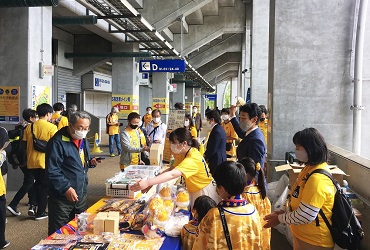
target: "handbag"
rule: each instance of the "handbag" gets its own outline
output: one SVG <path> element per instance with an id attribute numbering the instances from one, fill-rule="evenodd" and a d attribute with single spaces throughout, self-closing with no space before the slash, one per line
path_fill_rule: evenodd
<path id="1" fill-rule="evenodd" d="M 225 215 L 223 210 L 222 207 L 218 207 L 219 213 L 220 211 L 221 220 L 224 232 L 224 233 L 228 247 L 229 250 L 232 250 L 232 246 L 230 236 L 230 232 L 229 234 L 228 227 L 226 221 Z"/>
<path id="2" fill-rule="evenodd" d="M 31 128 L 33 139 L 33 148 L 37 151 L 44 153 L 46 152 L 46 149 L 47 141 L 38 139 L 35 137 L 33 129 L 33 124 L 31 124 Z"/>

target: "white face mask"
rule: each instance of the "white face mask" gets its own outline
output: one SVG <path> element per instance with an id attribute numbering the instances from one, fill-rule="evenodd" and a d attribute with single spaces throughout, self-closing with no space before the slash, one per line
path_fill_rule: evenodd
<path id="1" fill-rule="evenodd" d="M 220 116 L 223 118 L 221 119 L 225 121 L 229 119 L 229 115 L 225 115 L 227 114 Z"/>
<path id="2" fill-rule="evenodd" d="M 75 130 L 74 134 L 72 136 L 73 139 L 80 140 L 86 137 L 86 136 L 89 131 L 90 130 Z"/>
<path id="3" fill-rule="evenodd" d="M 308 156 L 307 152 L 303 149 L 304 150 L 297 150 L 296 148 L 295 153 L 296 157 L 300 162 L 307 163 L 308 161 Z"/>
<path id="4" fill-rule="evenodd" d="M 248 122 L 240 122 L 240 125 L 241 129 L 245 130 L 243 131 L 247 131 L 256 123 L 254 123 L 250 120 L 248 121 L 252 123 L 248 125 Z"/>
<path id="5" fill-rule="evenodd" d="M 171 151 L 175 154 L 180 154 L 183 148 L 183 147 L 180 149 L 177 148 L 177 145 L 179 144 L 172 144 L 171 142 L 170 147 Z"/>
<path id="6" fill-rule="evenodd" d="M 184 120 L 184 125 L 185 127 L 189 126 L 189 121 L 187 119 L 185 122 Z"/>
<path id="7" fill-rule="evenodd" d="M 156 117 L 154 118 L 153 119 L 154 123 L 158 123 L 162 120 L 161 119 L 160 117 Z"/>
<path id="8" fill-rule="evenodd" d="M 193 109 L 193 112 L 196 113 L 197 111 L 197 109 Z"/>
<path id="9" fill-rule="evenodd" d="M 151 114 L 152 112 L 153 111 L 149 110 L 148 109 L 147 114 Z"/>
<path id="10" fill-rule="evenodd" d="M 141 127 L 142 125 L 142 120 L 140 120 L 138 126 Z"/>

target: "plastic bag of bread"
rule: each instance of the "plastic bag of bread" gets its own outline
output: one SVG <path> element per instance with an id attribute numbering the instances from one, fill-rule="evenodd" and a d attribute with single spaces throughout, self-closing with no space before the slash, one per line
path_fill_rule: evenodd
<path id="1" fill-rule="evenodd" d="M 186 225 L 189 221 L 189 216 L 187 215 L 179 215 L 177 216 L 171 216 L 166 224 L 165 228 L 164 232 L 165 230 L 166 235 L 170 236 L 175 237 L 179 236 L 181 234 L 181 230 L 185 224 Z"/>
<path id="2" fill-rule="evenodd" d="M 176 204 L 175 213 L 179 213 L 181 214 L 188 215 L 190 214 L 189 210 L 190 198 L 189 193 L 184 187 L 178 189 L 178 192 L 176 196 Z"/>

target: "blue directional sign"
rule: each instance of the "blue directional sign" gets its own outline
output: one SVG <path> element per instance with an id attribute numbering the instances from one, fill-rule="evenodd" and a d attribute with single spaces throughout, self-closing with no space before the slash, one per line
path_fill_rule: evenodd
<path id="1" fill-rule="evenodd" d="M 140 63 L 139 72 L 185 72 L 186 66 L 185 61 L 181 59 L 175 59 L 171 60 L 140 60 Z"/>
<path id="2" fill-rule="evenodd" d="M 217 99 L 217 94 L 206 94 L 205 97 L 206 98 L 210 101 L 213 101 Z"/>

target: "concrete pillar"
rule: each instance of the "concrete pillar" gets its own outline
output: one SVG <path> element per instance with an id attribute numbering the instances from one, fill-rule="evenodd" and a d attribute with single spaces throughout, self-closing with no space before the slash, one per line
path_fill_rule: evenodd
<path id="1" fill-rule="evenodd" d="M 268 159 L 274 159 L 284 160 L 285 152 L 294 150 L 292 139 L 296 132 L 308 127 L 313 127 L 319 130 L 327 142 L 351 151 L 352 131 L 352 113 L 350 109 L 353 93 L 353 86 L 349 72 L 350 62 L 350 50 L 352 39 L 352 32 L 355 1 L 337 0 L 329 0 L 324 3 L 320 0 L 313 0 L 308 4 L 304 2 L 277 0 L 270 0 L 270 19 L 268 97 L 269 122 L 268 133 Z M 325 114 L 324 118 L 319 114 Z M 273 167 L 270 172 L 274 172 Z"/>
<path id="2" fill-rule="evenodd" d="M 251 71 L 251 37 L 252 31 L 251 33 L 252 25 L 252 4 L 245 4 L 245 13 L 246 17 L 245 28 L 245 36 L 243 36 L 242 47 L 242 76 L 238 92 L 238 96 L 240 96 L 244 99 L 246 98 L 247 92 L 248 87 L 250 87 Z"/>
<path id="3" fill-rule="evenodd" d="M 119 119 L 123 120 L 124 119 L 126 120 L 129 113 L 134 112 L 139 112 L 139 86 L 136 82 L 136 67 L 135 58 L 113 58 L 112 63 L 112 106 L 117 106 L 119 110 Z M 113 52 L 138 52 L 138 44 L 130 44 L 128 45 L 113 45 Z"/>
<path id="4" fill-rule="evenodd" d="M 192 88 L 185 88 L 185 108 L 187 112 L 191 112 L 192 111 L 191 109 L 194 104 L 194 89 Z"/>
<path id="5" fill-rule="evenodd" d="M 169 73 L 160 72 L 158 73 L 153 73 L 152 76 L 152 107 L 160 109 L 162 114 L 162 122 L 167 124 L 168 122 L 169 106 L 169 94 L 168 87 L 169 83 L 170 75 Z"/>
<path id="6" fill-rule="evenodd" d="M 269 0 L 261 0 L 259 1 L 253 1 L 252 6 L 253 6 L 252 27 L 251 52 L 251 100 L 256 103 L 260 105 L 265 105 L 267 108 L 268 82 L 268 64 L 269 20 Z"/>
<path id="7" fill-rule="evenodd" d="M 230 103 L 231 105 L 235 105 L 237 100 L 237 98 L 236 98 L 238 95 L 237 91 L 238 83 L 238 78 L 234 77 L 232 77 L 230 83 L 231 84 L 230 89 Z"/>
<path id="8" fill-rule="evenodd" d="M 198 106 L 198 110 L 201 110 L 203 105 L 202 106 L 201 99 L 201 88 L 194 88 L 194 95 L 193 102 L 194 100 L 194 105 Z"/>
<path id="9" fill-rule="evenodd" d="M 19 100 L 12 102 L 18 102 L 20 121 L 22 118 L 22 111 L 27 108 L 32 108 L 43 102 L 52 103 L 52 95 L 53 91 L 52 86 L 52 76 L 39 77 L 39 64 L 41 61 L 45 65 L 52 65 L 52 7 L 35 7 L 31 8 L 0 8 L 0 85 L 5 86 L 20 87 L 20 93 Z M 8 166 L 7 191 L 15 191 L 19 189 L 22 183 L 23 176 L 19 174 L 19 170 L 15 170 Z M 8 129 L 13 129 L 15 124 L 5 123 L 0 124 Z M 0 107 L 2 113 L 4 107 Z"/>
<path id="10" fill-rule="evenodd" d="M 39 78 L 39 64 L 41 61 L 45 65 L 51 65 L 52 55 L 51 47 L 52 37 L 52 7 L 35 7 L 31 8 L 4 8 L 0 9 L 0 32 L 1 36 L 0 41 L 0 77 L 1 81 L 0 85 L 20 87 L 20 105 L 19 109 L 21 113 L 26 108 L 30 108 L 37 105 L 41 98 L 37 92 L 42 90 L 45 94 L 45 101 L 52 103 L 52 76 L 45 76 L 43 79 Z M 36 87 L 36 94 L 34 91 Z"/>
<path id="11" fill-rule="evenodd" d="M 216 92 L 217 96 L 216 105 L 215 109 L 217 107 L 221 110 L 223 108 L 224 98 L 225 89 L 227 85 L 227 82 L 223 81 L 225 82 L 221 82 L 216 85 Z"/>
<path id="12" fill-rule="evenodd" d="M 176 83 L 176 93 L 175 91 L 170 93 L 171 103 L 171 104 L 170 108 L 173 109 L 175 103 L 180 102 L 184 104 L 185 107 L 185 83 Z"/>

